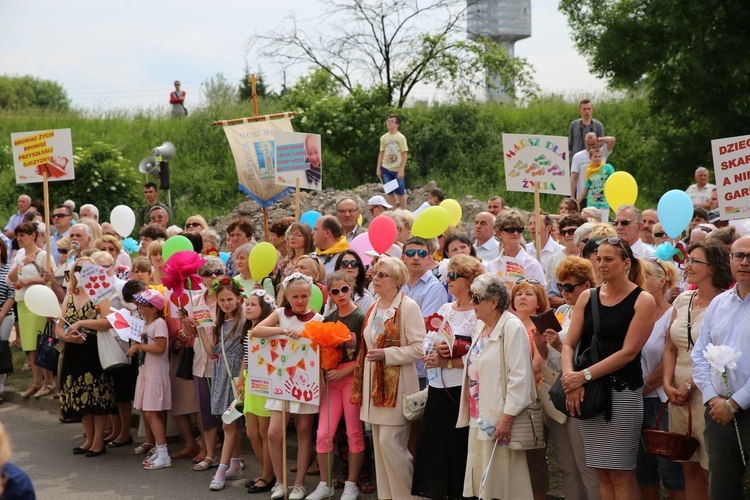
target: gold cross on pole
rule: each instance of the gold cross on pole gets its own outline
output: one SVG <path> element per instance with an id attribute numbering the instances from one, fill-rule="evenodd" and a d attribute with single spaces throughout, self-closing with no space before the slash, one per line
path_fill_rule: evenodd
<path id="1" fill-rule="evenodd" d="M 251 85 L 251 90 L 252 100 L 253 104 L 254 116 L 259 116 L 257 98 L 256 83 L 260 81 L 253 72 L 248 79 L 248 81 Z"/>

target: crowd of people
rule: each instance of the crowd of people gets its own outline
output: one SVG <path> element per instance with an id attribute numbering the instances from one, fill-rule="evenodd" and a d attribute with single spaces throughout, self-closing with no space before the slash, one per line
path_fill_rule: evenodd
<path id="1" fill-rule="evenodd" d="M 365 202 L 348 196 L 338 200 L 333 213 L 320 216 L 311 227 L 288 216 L 271 222 L 269 239 L 279 256 L 271 275 L 256 282 L 247 263 L 257 237 L 252 221 L 239 217 L 227 226 L 225 240 L 196 213 L 178 228 L 153 184 L 146 184 L 137 254 L 129 255 L 112 225 L 100 221 L 94 205 L 53 207 L 52 269 L 47 269 L 39 212 L 24 195 L 0 245 L 0 340 L 11 338 L 28 354 L 34 379 L 22 397 L 59 396 L 62 422 L 83 422 L 84 439 L 71 453 L 95 459 L 113 448 L 127 447 L 147 471 L 170 467 L 179 459 L 191 460 L 193 472 L 212 471 L 205 484 L 214 492 L 246 474 L 241 444 L 247 435 L 262 473 L 244 482 L 248 492 L 280 498 L 320 500 L 343 488 L 343 500 L 377 491 L 378 498 L 456 498 L 545 499 L 550 489 L 548 446 L 554 449 L 565 499 L 658 499 L 663 484 L 671 498 L 742 498 L 745 450 L 750 448 L 750 341 L 744 331 L 750 312 L 750 236 L 740 236 L 743 227 L 720 227 L 704 171 L 699 168 L 689 192 L 696 206 L 685 239 L 670 240 L 660 226 L 656 210 L 622 205 L 609 212 L 595 205 L 581 208 L 576 194 L 561 201 L 558 214 L 529 214 L 494 196 L 474 219 L 471 234 L 461 233 L 462 224 L 431 240 L 410 234 L 416 216 L 378 195 Z M 322 374 L 321 404 L 289 403 L 252 394 L 243 382 L 246 336 L 298 338 L 309 321 L 342 322 L 351 333 L 337 367 Z M 187 237 L 203 260 L 194 303 L 209 307 L 216 327 L 204 328 L 190 314 L 165 299 L 163 247 L 177 233 Z M 97 353 L 97 337 L 110 334 L 109 311 L 126 307 L 146 321 L 142 339 L 124 346 L 131 364 L 104 371 Z M 538 429 L 541 446 L 517 446 L 514 429 L 549 387 L 549 376 L 563 385 L 566 414 L 546 408 Z M 589 151 L 593 159 L 611 153 L 615 142 L 591 116 L 594 108 L 582 102 L 582 120 L 571 125 L 571 152 Z M 699 442 L 693 455 L 678 461 L 649 453 L 641 433 L 658 425 L 659 429 L 682 435 L 689 431 Z M 384 253 L 355 251 L 349 244 L 364 231 L 360 216 L 392 218 L 397 230 L 396 242 Z M 78 283 L 83 265 L 102 266 L 115 282 L 119 294 L 95 305 Z M 62 306 L 62 320 L 36 317 L 24 303 L 24 292 L 34 284 L 49 284 Z M 63 349 L 56 375 L 34 364 L 36 335 L 51 323 Z M 284 404 L 297 432 L 296 475 L 283 490 Z M 604 403 L 596 415 L 578 419 L 593 381 L 602 383 Z M 721 378 L 707 349 L 725 345 L 735 353 Z M 424 390 L 427 397 L 420 420 L 408 420 L 402 403 Z M 142 441 L 135 447 L 130 421 L 134 409 L 139 411 Z M 228 421 L 224 412 L 241 395 L 243 418 Z M 552 309 L 559 328 L 539 328 L 540 317 Z M 334 449 L 344 462 L 339 478 L 331 477 Z M 313 492 L 305 491 L 306 475 L 322 479 Z M 436 188 L 424 204 L 437 205 L 445 196 Z M 324 299 L 318 311 L 310 303 L 316 287 Z M 182 448 L 169 450 L 170 435 L 182 437 Z"/>

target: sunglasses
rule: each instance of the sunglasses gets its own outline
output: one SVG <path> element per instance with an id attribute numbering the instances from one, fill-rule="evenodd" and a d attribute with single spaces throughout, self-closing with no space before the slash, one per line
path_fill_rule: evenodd
<path id="1" fill-rule="evenodd" d="M 567 228 L 565 229 L 560 229 L 559 231 L 560 235 L 565 236 L 573 236 L 577 228 Z"/>
<path id="2" fill-rule="evenodd" d="M 58 213 L 56 213 L 52 215 L 52 217 L 57 219 L 58 218 L 70 217 L 70 215 L 66 214 Z"/>
<path id="3" fill-rule="evenodd" d="M 666 233 L 664 232 L 655 232 L 654 231 L 653 236 L 658 238 L 662 238 L 666 236 Z"/>
<path id="4" fill-rule="evenodd" d="M 579 282 L 581 283 L 574 284 L 564 283 L 566 284 L 560 283 L 555 284 L 560 292 L 572 293 L 576 287 L 577 287 L 584 283 L 585 282 Z"/>
<path id="5" fill-rule="evenodd" d="M 481 302 L 485 300 L 485 298 L 476 294 L 472 294 L 471 296 L 472 302 L 474 305 L 479 305 Z"/>
<path id="6" fill-rule="evenodd" d="M 459 274 L 457 272 L 453 271 L 449 271 L 447 274 L 448 279 L 451 281 L 455 281 L 459 278 L 462 278 L 467 279 L 467 277 Z"/>
<path id="7" fill-rule="evenodd" d="M 188 222 L 190 223 L 186 223 L 185 226 L 187 228 L 200 227 L 201 225 L 200 223 L 196 222 Z"/>
<path id="8" fill-rule="evenodd" d="M 506 227 L 501 229 L 504 232 L 510 234 L 516 233 L 521 234 L 525 231 L 525 227 Z"/>
<path id="9" fill-rule="evenodd" d="M 349 261 L 350 260 L 342 260 L 340 263 L 340 268 L 345 268 L 343 269 L 350 268 L 358 268 L 357 261 L 353 260 Z"/>
<path id="10" fill-rule="evenodd" d="M 624 227 L 626 227 L 632 223 L 634 221 L 628 220 L 622 220 L 620 221 L 613 221 L 612 224 L 613 227 L 616 227 L 620 225 Z"/>
<path id="11" fill-rule="evenodd" d="M 428 256 L 428 251 L 423 249 L 409 249 L 404 252 L 404 253 L 407 257 L 412 258 L 416 255 L 420 258 L 424 258 Z"/>
<path id="12" fill-rule="evenodd" d="M 221 269 L 216 269 L 214 270 L 208 270 L 201 273 L 201 277 L 209 278 L 210 277 L 218 277 L 225 274 Z"/>
<path id="13" fill-rule="evenodd" d="M 387 278 L 391 277 L 390 276 L 390 275 L 381 271 L 378 271 L 373 274 L 373 277 L 376 277 L 380 279 Z"/>
<path id="14" fill-rule="evenodd" d="M 332 288 L 329 290 L 331 295 L 334 296 L 338 296 L 340 292 L 341 293 L 345 294 L 349 292 L 350 291 L 350 287 L 349 285 L 345 285 L 340 288 Z"/>
<path id="15" fill-rule="evenodd" d="M 520 284 L 524 282 L 527 282 L 532 285 L 540 285 L 540 282 L 533 279 L 521 278 L 516 281 L 516 285 Z"/>

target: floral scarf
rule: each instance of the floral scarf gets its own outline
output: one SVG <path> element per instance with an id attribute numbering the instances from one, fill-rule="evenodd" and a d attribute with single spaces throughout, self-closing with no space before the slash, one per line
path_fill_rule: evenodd
<path id="1" fill-rule="evenodd" d="M 395 407 L 397 398 L 400 373 L 400 366 L 385 366 L 385 361 L 371 363 L 372 369 L 370 397 L 375 407 Z M 374 348 L 382 349 L 390 347 L 399 347 L 401 343 L 401 329 L 402 325 L 400 311 L 401 300 L 404 294 L 400 294 L 385 314 L 387 318 L 382 324 L 382 331 L 378 332 Z M 363 333 L 362 346 L 358 353 L 355 367 L 351 398 L 350 402 L 358 406 L 362 406 L 364 368 L 367 349 L 364 337 L 372 310 L 377 315 L 378 300 L 371 308 L 366 317 L 363 327 Z M 377 321 L 373 328 L 378 328 Z"/>

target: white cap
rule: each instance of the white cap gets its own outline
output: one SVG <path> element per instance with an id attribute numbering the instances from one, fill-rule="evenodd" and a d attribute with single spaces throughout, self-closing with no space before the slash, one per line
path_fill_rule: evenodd
<path id="1" fill-rule="evenodd" d="M 391 246 L 385 253 L 381 254 L 374 250 L 369 250 L 365 252 L 366 255 L 373 258 L 378 258 L 383 255 L 386 255 L 397 259 L 401 259 L 402 252 L 401 248 L 395 244 L 392 244 Z"/>
<path id="2" fill-rule="evenodd" d="M 386 199 L 382 196 L 381 195 L 377 195 L 375 196 L 374 196 L 368 200 L 368 206 L 382 206 L 388 209 L 394 208 L 393 207 L 393 206 L 387 203 Z"/>

